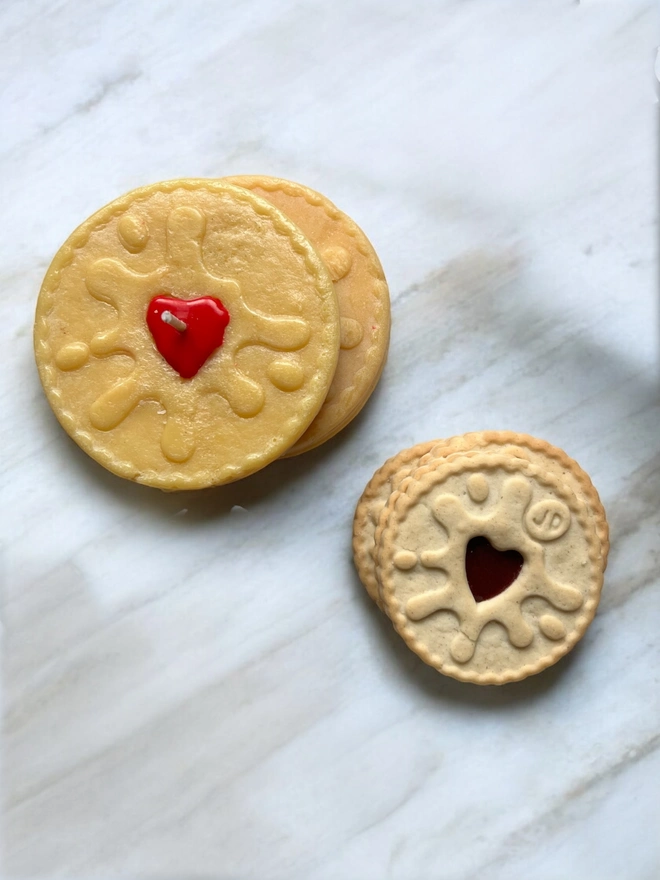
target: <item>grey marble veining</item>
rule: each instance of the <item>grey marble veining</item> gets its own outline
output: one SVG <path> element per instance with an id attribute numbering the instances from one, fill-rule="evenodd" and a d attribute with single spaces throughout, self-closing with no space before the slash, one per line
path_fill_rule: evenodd
<path id="1" fill-rule="evenodd" d="M 344 2 L 88 3 L 13 0 L 0 6 L 3 131 L 0 154 L 4 201 L 0 263 L 2 493 L 3 868 L 6 877 L 249 878 L 507 880 L 511 877 L 652 880 L 660 874 L 658 777 L 660 762 L 658 535 L 660 531 L 660 409 L 657 384 L 654 25 L 650 3 L 599 2 Z M 300 459 L 284 461 L 224 490 L 166 495 L 115 479 L 80 452 L 60 430 L 42 395 L 32 360 L 31 325 L 38 285 L 55 250 L 86 214 L 135 185 L 176 176 L 276 173 L 316 186 L 356 218 L 379 249 L 394 300 L 392 349 L 383 380 L 366 412 L 338 438 Z M 605 503 L 612 527 L 612 549 L 600 611 L 582 643 L 557 666 L 532 679 L 500 689 L 474 688 L 441 677 L 409 652 L 363 593 L 350 562 L 350 524 L 356 499 L 373 470 L 403 445 L 489 427 L 526 431 L 562 446 L 589 471 Z"/>

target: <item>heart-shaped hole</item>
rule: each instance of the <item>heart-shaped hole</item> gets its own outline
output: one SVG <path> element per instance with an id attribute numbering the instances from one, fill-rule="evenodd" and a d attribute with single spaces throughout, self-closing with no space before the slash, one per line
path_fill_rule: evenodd
<path id="1" fill-rule="evenodd" d="M 469 540 L 466 550 L 465 563 L 466 575 L 469 587 L 476 602 L 488 600 L 498 595 L 508 588 L 517 578 L 523 566 L 523 556 L 516 550 L 498 551 L 485 536 L 477 536 Z"/>

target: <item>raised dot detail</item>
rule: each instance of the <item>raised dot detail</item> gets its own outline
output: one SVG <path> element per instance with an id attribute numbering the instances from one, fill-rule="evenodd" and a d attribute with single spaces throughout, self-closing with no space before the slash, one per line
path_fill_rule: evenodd
<path id="1" fill-rule="evenodd" d="M 341 318 L 340 323 L 340 347 L 345 350 L 349 350 L 355 348 L 362 340 L 364 333 L 362 326 L 358 321 L 350 318 Z"/>
<path id="2" fill-rule="evenodd" d="M 191 426 L 183 416 L 177 419 L 173 418 L 168 419 L 161 437 L 161 448 L 165 457 L 173 463 L 184 463 L 193 455 L 195 444 Z"/>
<path id="3" fill-rule="evenodd" d="M 83 366 L 89 358 L 90 350 L 88 345 L 81 342 L 67 344 L 59 350 L 55 358 L 55 362 L 58 368 L 64 371 L 71 371 L 76 370 Z"/>
<path id="4" fill-rule="evenodd" d="M 122 217 L 118 223 L 118 234 L 122 243 L 127 250 L 132 253 L 136 253 L 144 249 L 147 243 L 149 236 L 149 231 L 145 221 L 141 218 L 128 214 Z"/>
<path id="5" fill-rule="evenodd" d="M 565 636 L 566 632 L 564 623 L 558 618 L 548 614 L 545 614 L 539 620 L 539 627 L 542 633 L 548 638 L 555 641 L 559 640 Z"/>
<path id="6" fill-rule="evenodd" d="M 489 492 L 489 487 L 488 482 L 484 474 L 478 473 L 474 473 L 467 479 L 467 488 L 470 498 L 477 503 L 482 503 L 487 499 Z"/>
<path id="7" fill-rule="evenodd" d="M 464 633 L 460 632 L 452 641 L 450 647 L 450 653 L 454 660 L 459 663 L 465 663 L 471 659 L 474 653 L 475 647 L 474 642 L 467 637 Z"/>
<path id="8" fill-rule="evenodd" d="M 341 246 L 329 246 L 321 251 L 321 256 L 326 266 L 333 281 L 339 281 L 348 274 L 352 264 L 352 255 L 347 249 Z"/>
<path id="9" fill-rule="evenodd" d="M 272 361 L 267 370 L 267 374 L 269 379 L 275 387 L 282 391 L 288 392 L 292 392 L 300 389 L 304 382 L 304 373 L 299 364 L 288 361 Z"/>
<path id="10" fill-rule="evenodd" d="M 401 570 L 410 570 L 417 564 L 417 556 L 414 552 L 406 550 L 401 550 L 396 553 L 393 559 L 394 566 Z"/>

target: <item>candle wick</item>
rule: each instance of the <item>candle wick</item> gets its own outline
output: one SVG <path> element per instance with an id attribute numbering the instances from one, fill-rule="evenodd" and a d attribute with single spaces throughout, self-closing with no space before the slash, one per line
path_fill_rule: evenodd
<path id="1" fill-rule="evenodd" d="M 161 320 L 165 323 L 171 326 L 181 333 L 187 330 L 187 324 L 172 314 L 169 310 L 164 310 L 161 315 Z"/>

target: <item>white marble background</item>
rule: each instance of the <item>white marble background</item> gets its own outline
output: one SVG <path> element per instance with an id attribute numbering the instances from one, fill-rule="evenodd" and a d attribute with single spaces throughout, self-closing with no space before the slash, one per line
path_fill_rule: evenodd
<path id="1" fill-rule="evenodd" d="M 0 272 L 1 540 L 4 727 L 4 877 L 352 880 L 511 880 L 656 880 L 660 875 L 659 565 L 660 413 L 657 388 L 654 19 L 651 3 L 556 0 L 386 0 L 178 2 L 6 0 L 0 6 L 2 116 Z M 381 385 L 364 417 L 328 446 L 221 491 L 169 496 L 117 480 L 85 457 L 62 433 L 42 397 L 31 355 L 31 322 L 40 279 L 59 244 L 93 209 L 134 186 L 164 178 L 252 172 L 289 176 L 324 191 L 363 226 L 381 255 L 391 286 L 394 319 L 391 357 Z M 601 610 L 580 648 L 551 671 L 504 689 L 479 689 L 442 678 L 411 655 L 364 596 L 349 562 L 352 509 L 365 482 L 383 459 L 412 442 L 488 427 L 528 431 L 562 446 L 591 472 L 611 518 L 613 546 Z"/>

